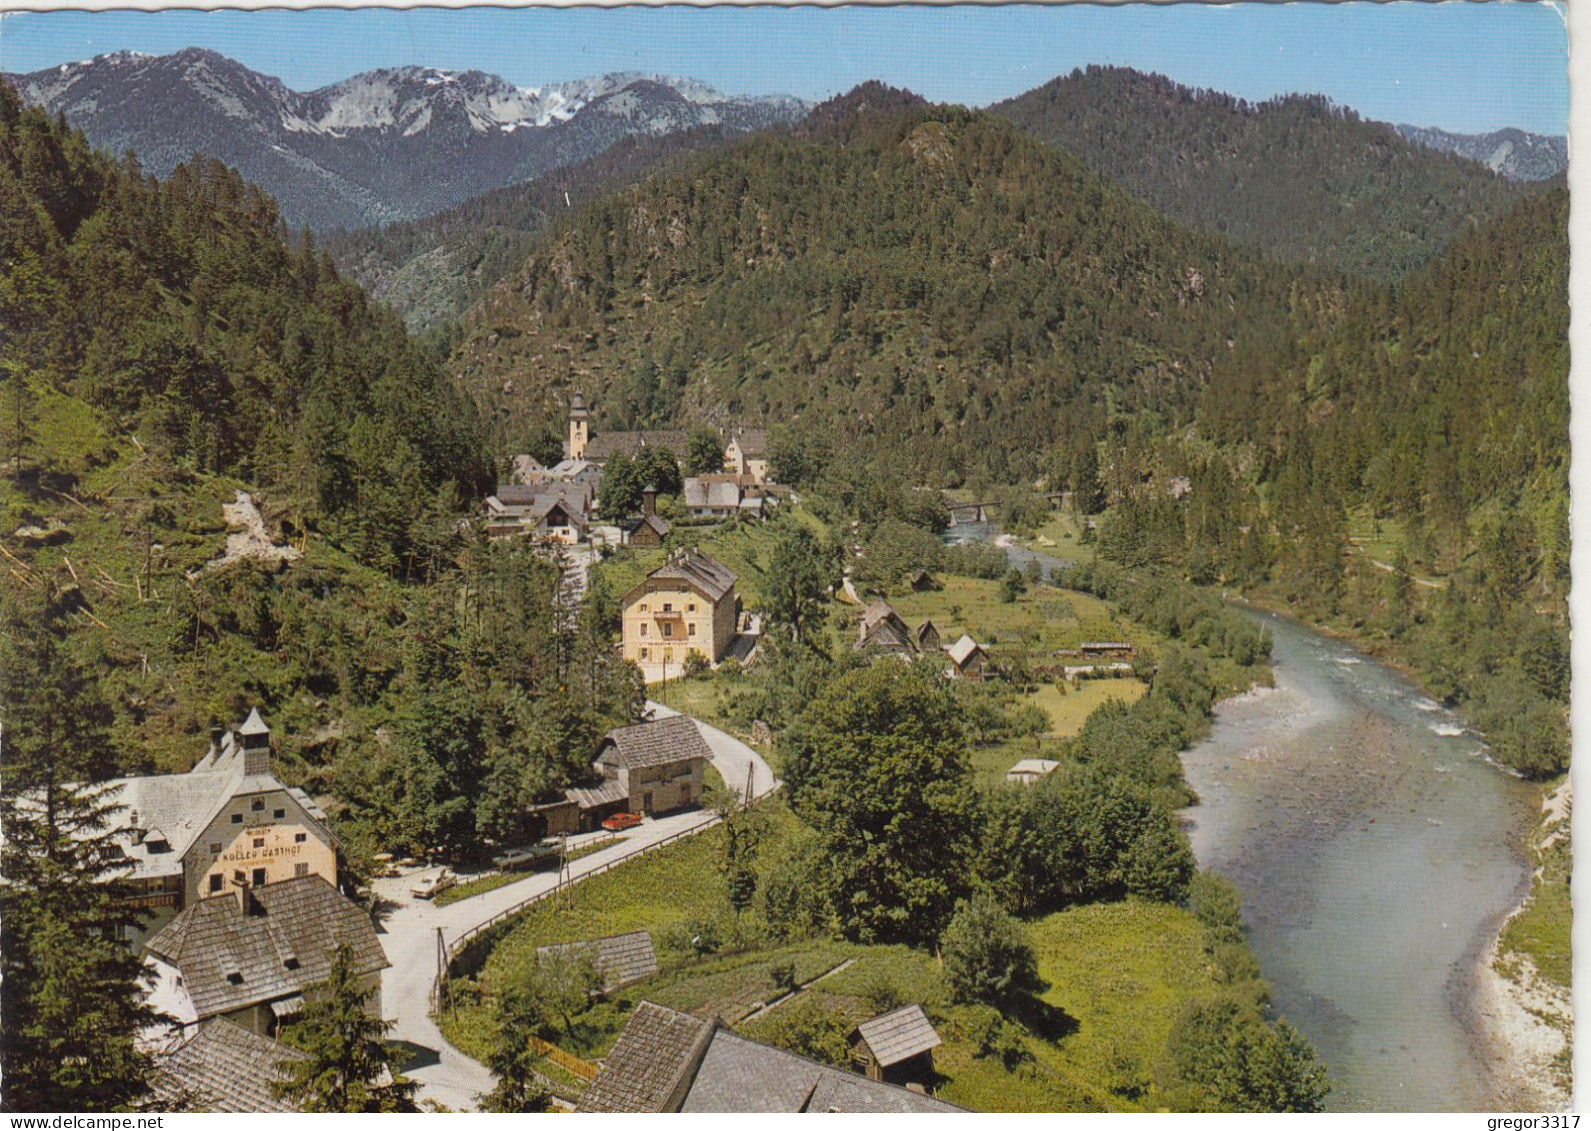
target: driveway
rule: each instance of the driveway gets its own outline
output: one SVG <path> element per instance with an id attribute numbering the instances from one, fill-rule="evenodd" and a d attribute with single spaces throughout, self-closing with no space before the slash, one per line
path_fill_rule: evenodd
<path id="1" fill-rule="evenodd" d="M 475 1097 L 491 1089 L 495 1080 L 487 1068 L 449 1045 L 430 1016 L 430 993 L 440 968 L 443 942 L 450 945 L 474 927 L 556 886 L 556 872 L 533 872 L 505 886 L 441 907 L 409 895 L 411 886 L 441 869 L 432 867 L 373 882 L 372 887 L 383 902 L 382 943 L 390 964 L 382 979 L 382 1012 L 396 1022 L 387 1039 L 410 1045 L 417 1054 L 406 1074 L 419 1083 L 421 1100 L 435 1100 L 455 1110 L 475 1110 Z M 712 811 L 690 810 L 658 818 L 649 818 L 614 845 L 570 863 L 571 880 L 576 882 L 615 860 L 680 833 L 699 831 L 717 822 Z M 772 771 L 756 752 L 733 737 L 697 721 L 712 752 L 712 762 L 730 789 L 743 796 L 748 778 L 759 798 L 777 786 Z M 658 704 L 649 704 L 656 718 L 679 714 Z M 593 833 L 570 839 L 572 848 L 605 834 Z"/>

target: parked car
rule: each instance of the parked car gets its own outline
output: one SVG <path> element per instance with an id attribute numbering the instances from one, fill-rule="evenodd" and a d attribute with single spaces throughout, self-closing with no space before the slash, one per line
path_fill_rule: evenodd
<path id="1" fill-rule="evenodd" d="M 557 845 L 539 845 L 510 849 L 494 857 L 493 864 L 499 870 L 510 871 L 533 866 L 538 862 L 557 854 Z"/>
<path id="2" fill-rule="evenodd" d="M 431 899 L 442 892 L 454 886 L 458 882 L 456 876 L 449 870 L 445 868 L 436 875 L 423 880 L 411 887 L 411 893 L 414 897 L 422 899 Z"/>
<path id="3" fill-rule="evenodd" d="M 622 812 L 613 815 L 602 821 L 602 827 L 612 831 L 621 831 L 633 828 L 641 824 L 643 820 L 642 815 L 634 813 Z"/>

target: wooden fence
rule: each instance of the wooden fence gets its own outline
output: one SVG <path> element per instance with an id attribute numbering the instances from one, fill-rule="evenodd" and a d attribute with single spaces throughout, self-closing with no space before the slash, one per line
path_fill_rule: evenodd
<path id="1" fill-rule="evenodd" d="M 556 1045 L 534 1036 L 527 1037 L 530 1049 L 547 1060 L 587 1083 L 594 1081 L 599 1072 L 598 1065 L 574 1056 Z"/>

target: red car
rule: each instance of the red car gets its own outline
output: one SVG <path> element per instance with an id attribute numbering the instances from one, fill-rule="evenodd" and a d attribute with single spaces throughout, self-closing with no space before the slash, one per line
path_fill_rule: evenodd
<path id="1" fill-rule="evenodd" d="M 602 827 L 612 831 L 621 831 L 633 828 L 642 823 L 643 819 L 642 815 L 633 813 L 623 812 L 613 815 L 602 821 Z"/>

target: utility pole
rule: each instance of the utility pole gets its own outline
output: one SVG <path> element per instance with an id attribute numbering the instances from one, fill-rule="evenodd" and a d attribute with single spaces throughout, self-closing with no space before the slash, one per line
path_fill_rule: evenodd
<path id="1" fill-rule="evenodd" d="M 454 1014 L 452 997 L 450 988 L 448 984 L 448 955 L 443 933 L 443 928 L 439 925 L 436 930 L 437 978 L 436 982 L 440 996 L 445 996 L 450 1015 Z M 439 1009 L 443 1002 L 439 1000 L 437 1004 Z"/>

